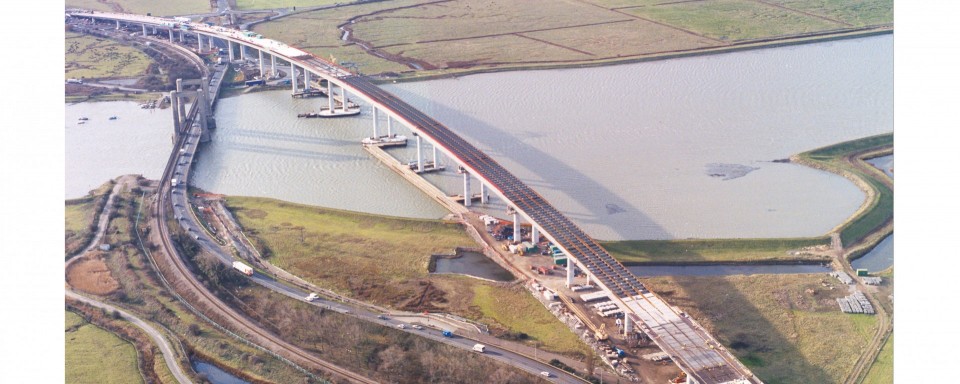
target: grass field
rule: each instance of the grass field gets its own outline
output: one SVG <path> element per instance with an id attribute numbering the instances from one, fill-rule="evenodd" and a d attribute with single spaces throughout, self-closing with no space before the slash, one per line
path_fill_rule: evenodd
<path id="1" fill-rule="evenodd" d="M 893 191 L 880 179 L 881 175 L 879 171 L 865 172 L 849 165 L 843 158 L 854 154 L 893 146 L 893 134 L 884 134 L 836 144 L 797 155 L 796 158 L 802 163 L 821 168 L 842 174 L 851 174 L 865 183 L 867 187 L 872 189 L 874 193 L 867 209 L 847 221 L 840 230 L 841 239 L 844 246 L 850 246 L 862 240 L 869 234 L 881 227 L 893 218 Z"/>
<path id="2" fill-rule="evenodd" d="M 858 356 L 873 335 L 877 325 L 875 316 L 841 314 L 834 299 L 848 294 L 845 288 L 835 283 L 825 274 L 802 274 L 798 275 L 768 275 L 709 277 L 666 277 L 646 279 L 645 283 L 671 303 L 678 306 L 695 318 L 759 377 L 768 383 L 840 383 L 853 366 Z M 838 287 L 832 290 L 822 285 L 821 281 Z"/>
<path id="3" fill-rule="evenodd" d="M 733 41 L 793 35 L 842 28 L 842 24 L 747 0 L 708 0 L 700 2 L 680 2 L 647 7 L 629 8 L 626 12 L 693 32 L 708 37 L 724 41 Z"/>
<path id="4" fill-rule="evenodd" d="M 143 382 L 137 366 L 137 352 L 133 345 L 111 333 L 88 323 L 74 312 L 65 311 L 65 383 L 74 383 L 107 384 L 112 383 L 123 384 Z"/>
<path id="5" fill-rule="evenodd" d="M 108 78 L 131 77 L 144 74 L 148 66 L 152 61 L 146 54 L 134 48 L 110 40 L 71 32 L 67 32 L 65 40 L 65 78 Z"/>
<path id="6" fill-rule="evenodd" d="M 892 334 L 884 344 L 877 358 L 861 384 L 890 384 L 894 382 L 894 356 L 893 352 L 894 344 L 894 337 Z"/>
<path id="7" fill-rule="evenodd" d="M 66 0 L 65 4 L 67 8 L 79 8 L 103 11 L 124 12 L 128 13 L 145 14 L 150 13 L 155 16 L 168 16 L 211 12 L 210 2 L 206 0 L 166 0 L 162 1 L 146 0 L 102 0 Z"/>
<path id="8" fill-rule="evenodd" d="M 789 251 L 817 245 L 829 244 L 829 239 L 825 237 L 819 238 L 775 239 L 717 239 L 695 240 L 649 240 L 601 242 L 602 246 L 616 258 L 626 264 L 661 263 L 733 262 L 771 262 L 792 260 L 824 260 L 823 257 L 809 255 L 801 256 L 788 254 Z"/>
<path id="9" fill-rule="evenodd" d="M 528 293 L 506 284 L 490 283 L 467 277 L 430 275 L 427 270 L 431 254 L 451 254 L 457 246 L 476 246 L 459 225 L 435 220 L 421 220 L 387 217 L 306 206 L 262 198 L 228 197 L 227 204 L 248 235 L 271 255 L 268 260 L 275 265 L 313 283 L 377 304 L 400 309 L 444 311 L 479 320 L 505 331 L 526 333 L 542 344 L 544 349 L 562 353 L 576 354 L 582 352 L 582 346 L 575 336 Z M 519 316 L 515 309 L 524 309 L 525 316 Z M 427 297 L 425 305 L 420 297 Z"/>
<path id="10" fill-rule="evenodd" d="M 98 206 L 98 202 L 104 195 L 108 194 L 113 186 L 113 181 L 108 181 L 82 198 L 65 200 L 65 252 L 68 256 L 80 250 L 92 239 L 93 233 L 91 226 L 94 222 L 96 216 L 101 212 Z"/>
<path id="11" fill-rule="evenodd" d="M 283 8 L 294 7 L 303 8 L 307 7 L 332 5 L 336 3 L 349 3 L 351 0 L 237 0 L 237 9 L 245 10 L 258 9 L 264 9 Z"/>
<path id="12" fill-rule="evenodd" d="M 732 46 L 769 39 L 799 38 L 814 33 L 843 33 L 861 28 L 892 25 L 892 0 L 780 0 L 772 2 L 757 2 L 745 0 L 711 0 L 687 2 L 608 0 L 573 1 L 525 0 L 458 0 L 439 2 L 420 0 L 398 0 L 308 12 L 256 25 L 255 29 L 266 36 L 287 42 L 325 58 L 332 56 L 341 61 L 356 62 L 364 74 L 388 73 L 402 77 L 450 74 L 475 70 L 493 70 L 603 63 L 655 57 Z M 337 27 L 342 24 L 350 31 L 350 41 L 341 40 L 342 32 Z M 256 4 L 278 4 L 279 0 L 247 0 Z"/>

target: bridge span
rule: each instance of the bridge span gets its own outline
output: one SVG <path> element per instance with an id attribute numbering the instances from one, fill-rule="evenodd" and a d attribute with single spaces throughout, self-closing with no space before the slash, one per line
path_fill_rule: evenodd
<path id="1" fill-rule="evenodd" d="M 337 65 L 294 47 L 248 32 L 180 20 L 140 15 L 84 11 L 68 12 L 66 16 L 115 21 L 119 29 L 122 23 L 141 26 L 144 35 L 148 28 L 166 30 L 171 41 L 177 33 L 181 42 L 186 34 L 197 35 L 198 51 L 203 51 L 205 38 L 213 48 L 215 38 L 227 43 L 231 61 L 235 58 L 234 45 L 238 45 L 241 59 L 249 48 L 255 50 L 262 75 L 266 73 L 264 55 L 269 56 L 271 71 L 275 73 L 278 58 L 287 62 L 290 68 L 292 92 L 298 92 L 298 72 L 303 71 L 304 87 L 309 87 L 311 75 L 327 80 L 327 95 L 334 95 L 334 86 L 339 87 L 342 100 L 346 101 L 349 93 L 371 105 L 373 117 L 373 138 L 380 138 L 378 112 L 386 115 L 387 133 L 391 134 L 393 120 L 397 121 L 411 130 L 417 138 L 419 167 L 424 163 L 420 155 L 421 138 L 461 166 L 464 180 L 464 196 L 471 196 L 470 182 L 473 177 L 480 181 L 481 196 L 485 196 L 487 187 L 498 195 L 514 209 L 514 222 L 518 225 L 520 216 L 532 224 L 534 241 L 541 233 L 567 254 L 570 265 L 580 269 L 624 311 L 625 331 L 630 333 L 635 323 L 687 374 L 687 384 L 758 384 L 762 383 L 727 350 L 698 324 L 650 291 L 630 272 L 595 241 L 536 192 L 491 158 L 442 124 L 361 76 L 356 75 Z M 333 97 L 328 97 L 328 113 L 354 114 L 348 108 L 348 102 L 343 102 L 339 112 L 334 109 Z M 574 268 L 570 267 L 567 276 L 567 284 L 572 284 Z M 470 206 L 470 198 L 463 203 Z"/>

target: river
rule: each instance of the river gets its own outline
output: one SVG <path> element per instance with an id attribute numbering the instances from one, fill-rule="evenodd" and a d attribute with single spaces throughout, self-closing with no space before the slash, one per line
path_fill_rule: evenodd
<path id="1" fill-rule="evenodd" d="M 145 177 L 157 179 L 161 176 L 172 147 L 172 116 L 169 109 L 140 109 L 139 103 L 130 101 L 86 103 L 65 106 L 65 198 L 69 199 L 83 196 L 106 181 L 125 174 L 141 174 Z M 78 124 L 80 116 L 89 119 L 83 124 Z M 117 116 L 117 120 L 108 120 L 112 116 Z"/>
<path id="2" fill-rule="evenodd" d="M 855 211 L 865 197 L 854 185 L 841 177 L 796 165 L 770 162 L 813 148 L 892 130 L 892 36 L 884 36 L 598 68 L 492 73 L 450 79 L 387 85 L 387 89 L 444 123 L 489 154 L 548 199 L 593 236 L 604 240 L 733 237 L 788 237 L 821 235 Z M 226 98 L 217 103 L 217 128 L 209 145 L 201 151 L 191 183 L 204 189 L 224 194 L 262 196 L 312 205 L 407 217 L 438 218 L 447 212 L 363 151 L 357 142 L 372 131 L 369 108 L 359 118 L 329 119 L 297 119 L 296 114 L 317 109 L 326 99 L 293 100 L 287 91 L 268 91 Z M 462 189 L 462 179 L 452 171 L 428 177 L 453 194 Z M 121 173 L 149 173 L 145 164 L 132 171 L 117 170 L 87 183 L 94 186 Z M 169 149 L 169 133 L 141 149 Z M 404 160 L 413 159 L 413 146 L 394 152 Z M 89 145 L 68 135 L 68 164 L 70 148 Z M 130 141 L 108 136 L 101 138 L 112 145 Z M 490 210 L 503 216 L 503 204 L 494 202 Z M 131 155 L 127 161 L 140 165 L 142 155 Z M 155 177 L 161 170 L 165 156 L 156 162 Z"/>

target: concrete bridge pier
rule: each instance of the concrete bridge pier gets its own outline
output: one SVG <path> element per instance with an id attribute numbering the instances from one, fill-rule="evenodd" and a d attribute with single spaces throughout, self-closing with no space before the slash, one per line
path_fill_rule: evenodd
<path id="1" fill-rule="evenodd" d="M 348 110 L 348 105 L 347 92 L 345 88 L 346 87 L 341 86 L 341 104 L 342 110 L 345 114 Z M 331 112 L 333 111 L 331 108 Z"/>
<path id="2" fill-rule="evenodd" d="M 573 284 L 575 274 L 576 264 L 572 260 L 571 256 L 567 254 L 567 262 L 566 287 L 570 288 Z"/>
<path id="3" fill-rule="evenodd" d="M 535 244 L 539 243 L 539 230 L 537 226 L 533 224 L 531 234 L 531 241 L 534 245 Z"/>
<path id="4" fill-rule="evenodd" d="M 433 163 L 434 169 L 441 169 L 438 167 L 440 167 L 438 159 L 438 152 L 437 145 L 433 143 L 432 147 Z M 483 184 L 481 182 L 481 191 L 482 189 Z"/>
<path id="5" fill-rule="evenodd" d="M 271 58 L 271 75 L 275 77 L 279 74 L 278 73 L 276 67 L 276 58 L 275 56 L 271 54 L 270 56 Z"/>
<path id="6" fill-rule="evenodd" d="M 424 170 L 423 160 L 422 153 L 422 139 L 420 135 L 415 134 L 416 138 L 417 146 L 417 170 L 422 173 Z M 467 180 L 465 185 L 469 186 L 469 180 Z"/>
<path id="7" fill-rule="evenodd" d="M 147 28 L 145 24 L 143 24 L 141 25 L 142 29 L 142 34 L 143 36 L 147 36 Z"/>
<path id="8" fill-rule="evenodd" d="M 121 29 L 121 25 L 119 20 L 117 20 L 116 23 L 116 28 L 117 30 Z"/>
<path id="9" fill-rule="evenodd" d="M 631 318 L 631 314 L 630 316 L 629 311 L 624 311 L 624 319 L 623 334 L 624 336 L 628 336 L 632 333 L 633 329 L 633 325 L 634 321 Z"/>
<path id="10" fill-rule="evenodd" d="M 327 87 L 328 111 L 329 110 L 332 115 L 334 111 L 334 99 L 333 86 L 333 82 L 328 80 Z"/>
<path id="11" fill-rule="evenodd" d="M 171 101 L 171 110 L 173 114 L 174 130 L 174 142 L 176 139 L 180 134 L 182 128 L 181 123 L 179 116 L 179 101 L 175 91 L 169 92 L 169 97 Z"/>
<path id="12" fill-rule="evenodd" d="M 304 90 L 305 92 L 309 90 L 310 88 L 310 81 L 311 83 L 310 73 L 305 67 L 304 70 Z"/>
<path id="13" fill-rule="evenodd" d="M 298 90 L 297 82 L 296 65 L 291 61 L 290 65 L 291 67 L 290 77 L 292 89 L 292 94 L 296 94 Z"/>
<path id="14" fill-rule="evenodd" d="M 388 137 L 392 136 L 392 117 L 388 115 L 387 116 L 387 133 Z M 329 80 L 328 83 L 329 85 Z"/>
<path id="15" fill-rule="evenodd" d="M 373 136 L 371 136 L 375 139 L 379 138 L 378 129 L 378 111 L 376 107 L 372 107 L 373 129 Z M 419 137 L 418 135 L 418 139 L 419 141 Z"/>
<path id="16" fill-rule="evenodd" d="M 242 44 L 238 44 L 239 50 L 238 49 L 239 55 L 239 60 L 243 61 L 243 59 L 244 61 L 246 56 L 245 53 L 246 45 Z"/>
<path id="17" fill-rule="evenodd" d="M 514 209 L 512 209 L 513 225 L 514 229 L 513 230 L 513 242 L 520 242 L 522 239 L 519 216 L 518 212 Z"/>
<path id="18" fill-rule="evenodd" d="M 258 53 L 258 58 L 259 70 L 261 79 L 266 79 L 266 75 L 264 72 L 264 60 L 263 51 L 258 49 L 257 51 Z"/>
<path id="19" fill-rule="evenodd" d="M 187 116 L 186 111 L 185 103 L 178 102 L 178 107 L 179 121 L 184 122 Z M 176 79 L 176 90 L 179 97 L 183 93 L 183 88 L 182 79 Z M 186 127 L 181 127 L 184 128 Z"/>
<path id="20" fill-rule="evenodd" d="M 153 27 L 152 30 L 153 35 L 157 35 L 158 33 L 157 28 L 155 27 Z"/>
<path id="21" fill-rule="evenodd" d="M 197 32 L 198 46 L 198 53 L 203 52 L 203 38 L 202 34 L 198 33 Z"/>
<path id="22" fill-rule="evenodd" d="M 185 40 L 185 32 L 181 30 L 179 33 L 179 42 L 183 43 Z"/>
<path id="23" fill-rule="evenodd" d="M 174 36 L 173 29 L 168 29 L 168 32 L 169 40 L 172 44 L 174 41 Z"/>
<path id="24" fill-rule="evenodd" d="M 228 58 L 230 62 L 234 62 L 235 58 L 233 47 L 233 43 L 229 40 L 225 40 L 226 44 L 228 48 Z"/>
<path id="25" fill-rule="evenodd" d="M 481 182 L 480 185 L 480 200 L 481 204 L 487 204 L 489 201 L 489 194 L 486 187 L 485 183 Z M 436 148 L 435 150 L 435 155 L 436 153 Z"/>
<path id="26" fill-rule="evenodd" d="M 470 181 L 470 174 L 465 170 L 463 170 L 464 190 L 464 206 L 469 208 L 472 204 L 471 194 Z"/>

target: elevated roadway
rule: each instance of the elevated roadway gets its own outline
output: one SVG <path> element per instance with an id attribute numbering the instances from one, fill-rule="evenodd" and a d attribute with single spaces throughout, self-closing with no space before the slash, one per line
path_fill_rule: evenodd
<path id="1" fill-rule="evenodd" d="M 147 27 L 168 29 L 171 42 L 175 33 L 197 34 L 202 46 L 202 37 L 221 39 L 228 43 L 233 58 L 232 44 L 240 44 L 242 57 L 245 47 L 256 49 L 260 58 L 269 54 L 272 65 L 277 58 L 287 61 L 294 75 L 299 67 L 305 72 L 327 80 L 330 87 L 337 85 L 345 97 L 348 92 L 368 103 L 376 116 L 378 111 L 387 115 L 388 128 L 392 119 L 401 123 L 460 165 L 464 171 L 465 195 L 469 195 L 469 177 L 476 177 L 515 209 L 518 215 L 531 223 L 569 256 L 569 260 L 588 275 L 625 313 L 625 329 L 630 330 L 635 322 L 662 349 L 666 352 L 687 375 L 687 382 L 701 384 L 737 384 L 761 382 L 727 350 L 698 324 L 650 291 L 631 273 L 595 241 L 536 192 L 487 155 L 442 124 L 364 78 L 353 74 L 342 67 L 284 43 L 236 30 L 196 23 L 182 23 L 169 19 L 148 16 L 86 11 L 67 15 L 127 23 L 141 24 L 145 32 Z M 374 118 L 374 132 L 376 136 L 378 120 Z M 292 81 L 294 93 L 297 81 Z"/>

